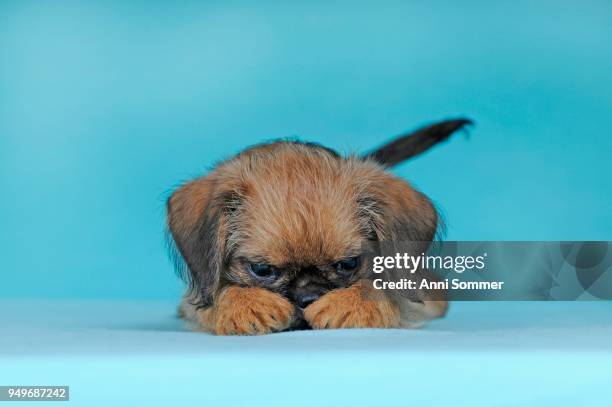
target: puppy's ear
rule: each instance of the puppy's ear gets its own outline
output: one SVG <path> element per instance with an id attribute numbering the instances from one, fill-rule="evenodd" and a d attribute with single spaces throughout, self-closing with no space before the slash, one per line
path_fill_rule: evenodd
<path id="1" fill-rule="evenodd" d="M 422 253 L 426 253 L 435 237 L 438 229 L 438 215 L 432 202 L 423 194 L 413 188 L 402 180 L 389 175 L 384 179 L 379 179 L 367 188 L 367 209 L 360 212 L 367 215 L 369 225 L 370 239 L 375 242 L 368 248 L 378 255 L 393 256 L 399 252 L 408 252 L 414 256 L 418 256 Z M 397 299 L 401 297 L 410 301 L 421 303 L 427 296 L 420 290 L 409 290 L 403 291 L 391 290 L 391 297 Z M 406 276 L 405 270 L 393 269 L 383 271 L 385 281 L 399 281 Z M 432 275 L 426 270 L 421 269 L 417 271 L 419 276 Z"/>
<path id="2" fill-rule="evenodd" d="M 367 195 L 368 209 L 364 212 L 369 216 L 371 228 L 374 232 L 376 240 L 380 241 L 409 242 L 416 242 L 418 253 L 427 249 L 429 243 L 435 238 L 438 225 L 438 215 L 431 201 L 423 194 L 413 188 L 409 184 L 402 180 L 390 175 L 386 178 L 378 181 L 367 188 Z"/>
<path id="3" fill-rule="evenodd" d="M 223 213 L 223 206 L 219 199 L 215 197 L 215 184 L 209 177 L 202 177 L 186 184 L 174 192 L 168 200 L 167 205 L 167 224 L 176 248 L 180 254 L 181 259 L 175 262 L 178 274 L 189 283 L 193 297 L 198 299 L 198 305 L 206 306 L 212 303 L 213 295 L 219 289 L 224 246 L 222 221 Z"/>

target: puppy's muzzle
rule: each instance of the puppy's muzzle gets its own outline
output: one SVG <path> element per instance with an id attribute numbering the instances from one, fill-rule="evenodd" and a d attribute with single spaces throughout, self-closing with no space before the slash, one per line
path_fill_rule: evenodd
<path id="1" fill-rule="evenodd" d="M 311 304 L 320 298 L 324 294 L 330 289 L 327 287 L 315 284 L 309 284 L 307 286 L 295 289 L 291 296 L 294 304 L 299 308 L 304 309 Z"/>

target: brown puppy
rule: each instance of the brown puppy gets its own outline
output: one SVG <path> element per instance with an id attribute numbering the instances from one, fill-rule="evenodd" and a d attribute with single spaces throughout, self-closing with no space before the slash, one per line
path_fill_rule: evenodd
<path id="1" fill-rule="evenodd" d="M 362 248 L 367 241 L 407 241 L 430 242 L 434 237 L 438 224 L 438 216 L 430 200 L 404 181 L 386 172 L 385 168 L 423 151 L 470 122 L 462 119 L 439 123 L 402 138 L 363 157 L 342 157 L 333 151 L 315 144 L 283 141 L 253 147 L 222 163 L 207 175 L 187 183 L 174 192 L 168 201 L 168 226 L 179 254 L 177 266 L 191 284 L 180 308 L 181 316 L 192 322 L 195 328 L 217 334 L 263 334 L 305 325 L 318 329 L 323 328 L 410 327 L 444 314 L 447 306 L 446 301 L 431 301 L 425 297 L 418 301 L 397 298 L 373 289 L 361 260 Z"/>

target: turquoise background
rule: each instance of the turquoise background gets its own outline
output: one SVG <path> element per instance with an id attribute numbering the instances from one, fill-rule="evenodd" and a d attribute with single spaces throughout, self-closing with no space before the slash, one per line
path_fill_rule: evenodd
<path id="1" fill-rule="evenodd" d="M 468 138 L 462 136 L 395 170 L 431 196 L 446 216 L 449 240 L 612 240 L 611 119 L 612 107 L 612 3 L 604 1 L 318 2 L 230 2 L 92 1 L 88 2 L 2 1 L 0 5 L 0 224 L 0 297 L 174 299 L 181 290 L 167 259 L 162 238 L 165 196 L 179 183 L 203 172 L 217 161 L 261 140 L 295 135 L 345 151 L 364 151 L 403 131 L 448 116 L 467 115 L 478 122 Z"/>

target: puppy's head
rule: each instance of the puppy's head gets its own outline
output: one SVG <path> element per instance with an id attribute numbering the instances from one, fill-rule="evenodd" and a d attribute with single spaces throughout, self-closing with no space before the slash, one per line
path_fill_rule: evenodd
<path id="1" fill-rule="evenodd" d="M 209 305 L 227 284 L 263 287 L 287 297 L 298 307 L 303 308 L 329 290 L 348 286 L 363 276 L 362 248 L 366 242 L 387 240 L 425 242 L 433 240 L 437 225 L 437 215 L 429 199 L 402 180 L 384 171 L 383 167 L 368 159 L 353 157 L 343 158 L 331 150 L 312 144 L 293 142 L 277 142 L 250 148 L 215 168 L 210 174 L 181 186 L 168 200 L 168 226 L 185 266 L 186 274 L 201 306 Z"/>

